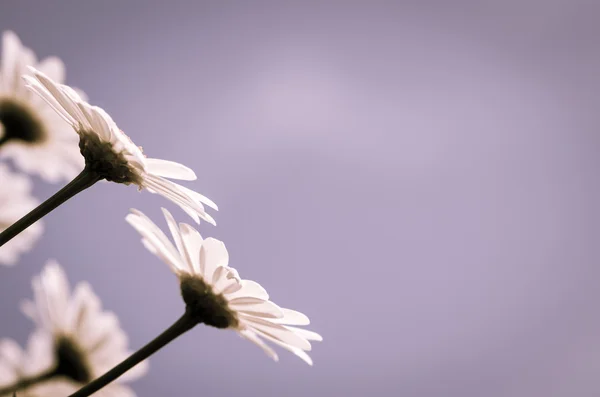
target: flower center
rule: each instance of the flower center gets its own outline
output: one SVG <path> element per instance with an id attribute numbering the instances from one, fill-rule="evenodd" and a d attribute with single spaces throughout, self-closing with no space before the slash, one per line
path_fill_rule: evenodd
<path id="1" fill-rule="evenodd" d="M 81 132 L 79 145 L 81 153 L 85 159 L 86 169 L 97 174 L 103 179 L 128 185 L 132 183 L 140 185 L 141 181 L 140 178 L 130 165 L 124 155 L 115 151 L 112 144 L 108 142 L 101 141 L 99 137 L 94 133 Z"/>
<path id="2" fill-rule="evenodd" d="M 91 374 L 86 363 L 85 356 L 80 347 L 69 338 L 64 336 L 58 338 L 55 347 L 55 352 L 58 364 L 54 372 L 54 376 L 63 376 L 76 382 L 86 384 L 91 381 Z"/>
<path id="3" fill-rule="evenodd" d="M 10 141 L 19 141 L 30 144 L 34 144 L 43 142 L 47 136 L 42 123 L 33 111 L 29 107 L 11 99 L 4 99 L 0 98 L 0 121 L 1 127 L 0 144 Z"/>
<path id="4" fill-rule="evenodd" d="M 180 284 L 181 294 L 188 310 L 200 324 L 201 323 L 218 328 L 238 327 L 238 319 L 234 312 L 229 309 L 227 301 L 223 295 L 214 293 L 211 286 L 206 283 L 202 278 L 196 276 L 184 275 L 180 277 Z"/>

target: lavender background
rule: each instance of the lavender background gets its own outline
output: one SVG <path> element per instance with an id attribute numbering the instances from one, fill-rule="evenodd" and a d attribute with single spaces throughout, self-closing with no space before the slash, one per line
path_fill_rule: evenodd
<path id="1" fill-rule="evenodd" d="M 262 282 L 277 303 L 306 312 L 326 341 L 313 347 L 313 369 L 283 350 L 280 363 L 272 363 L 259 349 L 230 333 L 200 327 L 152 358 L 150 374 L 134 386 L 139 396 L 201 395 L 206 396 L 454 396 L 467 397 L 596 396 L 600 395 L 599 184 L 598 46 L 600 3 L 591 1 L 483 1 L 311 2 L 0 1 L 0 29 L 14 29 L 40 56 L 59 55 L 67 64 L 68 83 L 85 89 L 93 102 L 105 108 L 126 132 L 152 156 L 179 161 L 196 169 L 200 180 L 190 185 L 219 203 L 218 228 L 202 225 L 201 232 L 224 240 L 241 275 Z M 140 208 L 158 221 L 163 198 L 107 183 L 94 187 L 47 217 L 44 240 L 14 269 L 0 268 L 0 333 L 24 342 L 31 327 L 18 310 L 18 301 L 31 295 L 29 283 L 47 258 L 56 258 L 67 268 L 72 281 L 89 280 L 108 308 L 117 312 L 136 349 L 179 316 L 182 306 L 173 275 L 140 245 L 138 235 L 122 220 L 130 207 Z M 57 187 L 39 183 L 38 197 L 48 197 Z M 187 217 L 175 208 L 178 220 Z"/>

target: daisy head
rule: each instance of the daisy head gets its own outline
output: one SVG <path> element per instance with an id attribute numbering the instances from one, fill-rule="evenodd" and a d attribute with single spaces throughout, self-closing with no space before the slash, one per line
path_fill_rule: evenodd
<path id="1" fill-rule="evenodd" d="M 23 76 L 28 87 L 51 106 L 59 116 L 67 122 L 78 135 L 80 151 L 85 161 L 87 171 L 96 174 L 98 178 L 119 183 L 136 185 L 141 189 L 160 194 L 178 205 L 198 222 L 200 218 L 214 224 L 213 218 L 205 212 L 203 204 L 217 210 L 216 204 L 202 195 L 167 179 L 196 180 L 196 175 L 192 170 L 178 163 L 160 159 L 148 158 L 143 154 L 141 147 L 136 146 L 103 109 L 89 104 L 71 88 L 56 82 L 42 71 L 31 68 L 31 76 Z"/>
<path id="2" fill-rule="evenodd" d="M 237 271 L 228 266 L 229 259 L 227 250 L 222 242 L 213 238 L 203 239 L 197 230 L 185 223 L 177 224 L 168 210 L 162 209 L 175 244 L 151 220 L 138 210 L 134 210 L 125 218 L 142 236 L 142 242 L 147 249 L 166 263 L 179 280 L 182 297 L 186 305 L 186 310 L 201 323 L 219 328 L 235 330 L 243 337 L 258 345 L 274 360 L 278 360 L 277 354 L 265 341 L 270 342 L 290 351 L 312 366 L 312 361 L 306 352 L 311 350 L 311 341 L 322 341 L 321 335 L 295 326 L 309 325 L 308 317 L 296 311 L 279 307 L 269 300 L 269 296 L 263 287 L 253 281 L 241 279 Z"/>
<path id="3" fill-rule="evenodd" d="M 34 300 L 23 302 L 22 309 L 24 314 L 33 320 L 38 327 L 38 338 L 50 357 L 50 364 L 44 378 L 52 382 L 46 385 L 54 392 L 45 395 L 69 395 L 107 371 L 130 355 L 127 336 L 120 327 L 117 317 L 111 312 L 103 310 L 99 299 L 85 281 L 77 284 L 72 292 L 67 277 L 58 263 L 51 261 L 46 264 L 41 274 L 33 279 Z M 130 396 L 134 393 L 124 383 L 138 378 L 146 372 L 147 363 L 143 362 L 103 390 L 111 396 Z"/>
<path id="4" fill-rule="evenodd" d="M 7 228 L 38 205 L 40 203 L 31 195 L 32 185 L 31 180 L 24 175 L 11 172 L 6 165 L 0 163 L 0 232 Z M 15 265 L 22 254 L 30 250 L 41 235 L 43 231 L 41 220 L 26 229 L 6 244 L 0 247 L 0 264 L 7 265 Z"/>
<path id="5" fill-rule="evenodd" d="M 34 66 L 58 82 L 63 82 L 65 78 L 65 69 L 61 60 L 55 57 L 50 57 L 38 62 L 32 50 L 23 46 L 14 32 L 6 31 L 2 36 L 2 50 L 0 62 L 0 158 L 10 159 L 23 171 L 38 175 L 48 182 L 57 182 L 61 180 L 70 180 L 83 169 L 84 162 L 79 153 L 77 142 L 77 137 L 73 135 L 70 126 L 38 96 L 31 93 L 25 86 L 22 75 L 31 74 L 27 66 Z"/>

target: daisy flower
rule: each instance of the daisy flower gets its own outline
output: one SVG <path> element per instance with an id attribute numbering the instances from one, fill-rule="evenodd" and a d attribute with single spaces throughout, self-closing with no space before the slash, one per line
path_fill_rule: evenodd
<path id="1" fill-rule="evenodd" d="M 117 317 L 111 312 L 103 310 L 99 299 L 88 284 L 84 282 L 77 284 L 72 292 L 66 276 L 59 264 L 53 261 L 49 261 L 40 275 L 33 279 L 34 300 L 23 302 L 22 310 L 38 327 L 31 339 L 26 354 L 20 352 L 12 343 L 0 351 L 2 360 L 0 368 L 10 368 L 4 371 L 2 390 L 18 391 L 22 389 L 29 390 L 33 387 L 39 391 L 39 395 L 69 395 L 103 374 L 130 354 L 127 337 L 120 327 Z M 142 362 L 121 377 L 121 382 L 112 384 L 103 390 L 101 395 L 113 397 L 129 397 L 135 395 L 131 389 L 123 383 L 136 379 L 143 375 L 147 368 L 146 362 Z"/>
<path id="2" fill-rule="evenodd" d="M 198 223 L 202 219 L 214 225 L 216 221 L 205 211 L 204 204 L 216 210 L 216 204 L 206 197 L 168 179 L 195 180 L 196 176 L 192 170 L 180 163 L 154 158 L 147 158 L 143 153 L 141 147 L 136 146 L 103 109 L 89 104 L 71 87 L 57 83 L 42 71 L 29 67 L 31 75 L 23 76 L 27 87 L 47 103 L 76 133 L 79 138 L 79 149 L 86 163 L 83 171 L 62 189 L 25 217 L 0 234 L 0 247 L 13 238 L 32 223 L 41 218 L 72 197 L 101 180 L 111 181 L 127 185 L 134 184 L 141 190 L 145 189 L 152 193 L 162 195 L 179 206 Z"/>
<path id="3" fill-rule="evenodd" d="M 32 185 L 31 180 L 25 176 L 11 172 L 5 164 L 0 164 L 0 232 L 11 225 L 38 205 L 40 203 L 31 195 Z M 0 247 L 0 264 L 7 265 L 14 265 L 19 260 L 20 255 L 30 250 L 41 235 L 43 231 L 43 227 L 41 221 L 33 224 L 4 246 Z"/>
<path id="4" fill-rule="evenodd" d="M 84 163 L 77 146 L 77 137 L 72 134 L 71 127 L 39 97 L 31 93 L 26 87 L 21 75 L 30 73 L 26 66 L 32 65 L 59 82 L 63 82 L 65 78 L 65 68 L 61 60 L 55 57 L 49 57 L 39 62 L 31 49 L 24 47 L 15 33 L 8 31 L 2 35 L 2 50 L 0 62 L 0 158 L 10 159 L 24 172 L 38 175 L 48 182 L 54 183 L 74 178 L 83 168 Z"/>
<path id="5" fill-rule="evenodd" d="M 166 178 L 191 181 L 196 179 L 195 173 L 186 166 L 170 161 L 146 157 L 143 153 L 141 147 L 136 146 L 126 134 L 120 130 L 111 117 L 100 107 L 90 105 L 76 92 L 70 87 L 57 83 L 41 71 L 30 68 L 32 76 L 24 76 L 28 87 L 45 101 L 69 124 L 79 137 L 79 148 L 85 160 L 87 172 L 95 174 L 102 179 L 119 183 L 137 185 L 140 190 L 145 189 L 151 192 L 160 194 L 178 205 L 198 223 L 200 218 L 214 225 L 214 219 L 206 213 L 203 204 L 217 210 L 216 204 L 204 196 L 169 180 Z"/>
<path id="6" fill-rule="evenodd" d="M 317 333 L 297 327 L 310 324 L 308 317 L 297 311 L 281 308 L 269 300 L 267 292 L 257 282 L 241 279 L 237 271 L 228 266 L 228 254 L 223 243 L 213 238 L 203 239 L 194 227 L 183 223 L 177 224 L 168 210 L 162 209 L 175 243 L 174 245 L 156 225 L 141 212 L 134 210 L 125 218 L 142 236 L 142 242 L 146 248 L 165 262 L 179 279 L 181 295 L 186 305 L 185 313 L 167 329 L 154 339 L 100 377 L 73 393 L 68 397 L 87 397 L 104 388 L 127 371 L 197 325 L 203 323 L 217 328 L 234 330 L 241 336 L 259 346 L 268 356 L 277 361 L 279 356 L 265 341 L 275 344 L 293 353 L 310 365 L 312 361 L 306 352 L 311 350 L 311 341 L 321 341 L 322 337 Z"/>
<path id="7" fill-rule="evenodd" d="M 142 236 L 142 241 L 146 248 L 165 262 L 179 279 L 182 296 L 188 310 L 197 321 L 218 328 L 235 330 L 243 337 L 259 346 L 274 360 L 278 360 L 277 354 L 264 340 L 275 344 L 293 353 L 312 366 L 312 361 L 306 352 L 311 350 L 310 341 L 322 341 L 321 335 L 295 326 L 310 324 L 308 317 L 297 311 L 281 308 L 269 300 L 269 296 L 263 287 L 253 281 L 241 279 L 235 269 L 228 266 L 229 256 L 224 244 L 220 241 L 213 238 L 203 239 L 196 229 L 185 223 L 177 224 L 168 210 L 162 209 L 175 244 L 174 246 L 166 236 L 149 218 L 139 211 L 134 210 L 125 218 Z"/>

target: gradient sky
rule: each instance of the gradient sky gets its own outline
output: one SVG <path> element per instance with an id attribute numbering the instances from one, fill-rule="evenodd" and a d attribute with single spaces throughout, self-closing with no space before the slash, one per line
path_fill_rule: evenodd
<path id="1" fill-rule="evenodd" d="M 558 397 L 595 397 L 600 395 L 599 182 L 600 116 L 598 112 L 600 2 L 560 0 L 542 1 L 272 1 L 0 1 L 0 30 L 12 29 L 41 56 L 58 55 L 67 63 L 67 82 L 86 91 L 92 103 L 104 107 L 124 131 L 151 156 L 178 161 L 195 169 L 199 180 L 189 185 L 219 203 L 216 228 L 202 224 L 201 234 L 223 239 L 241 276 L 263 283 L 277 304 L 306 312 L 325 340 L 313 347 L 314 368 L 282 350 L 280 363 L 271 362 L 259 349 L 232 333 L 199 327 L 152 358 L 150 374 L 134 385 L 139 396 L 247 396 Z M 0 268 L 0 334 L 25 342 L 32 325 L 18 311 L 18 301 L 31 295 L 30 280 L 48 258 L 56 258 L 67 270 L 72 281 L 89 280 L 109 310 L 117 312 L 135 349 L 151 339 L 178 317 L 183 309 L 174 277 L 162 263 L 143 248 L 135 231 L 123 221 L 130 207 L 139 208 L 160 222 L 160 205 L 168 206 L 179 220 L 188 221 L 186 215 L 159 197 L 113 184 L 98 184 L 49 215 L 43 239 L 16 269 Z M 59 188 L 37 181 L 36 196 L 44 199 Z"/>

